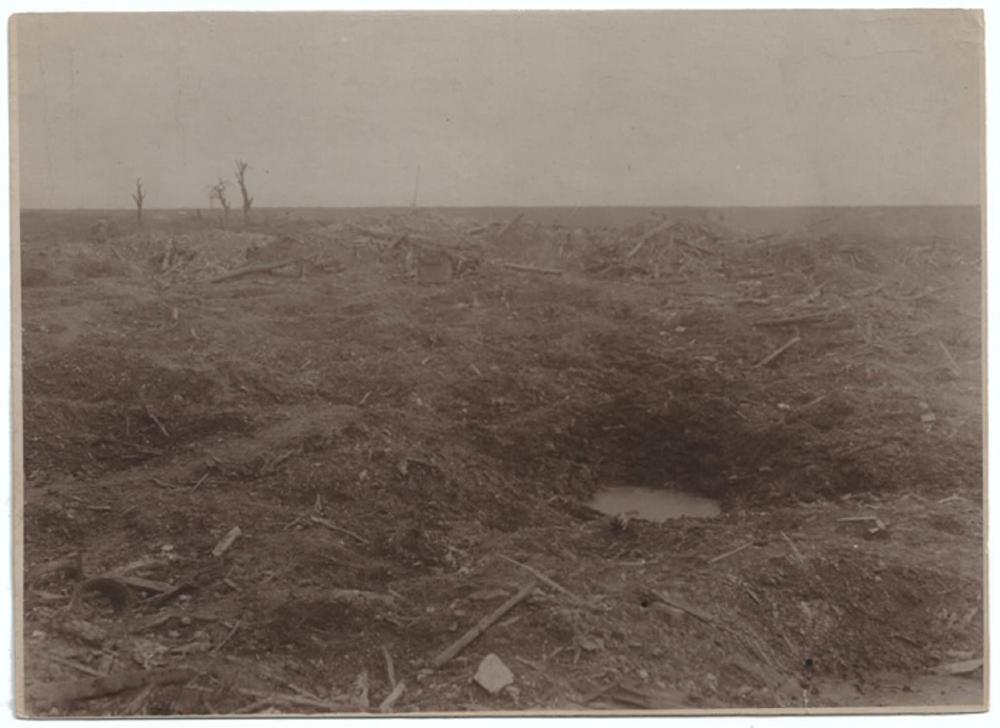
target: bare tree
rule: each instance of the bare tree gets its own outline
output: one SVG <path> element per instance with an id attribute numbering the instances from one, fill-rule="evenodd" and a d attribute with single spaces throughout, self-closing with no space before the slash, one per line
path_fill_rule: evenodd
<path id="1" fill-rule="evenodd" d="M 142 214 L 143 203 L 146 196 L 144 189 L 143 190 L 141 179 L 137 178 L 135 185 L 135 191 L 131 195 L 137 209 L 137 223 L 140 227 L 143 225 Z"/>
<path id="2" fill-rule="evenodd" d="M 224 222 L 228 220 L 228 216 L 231 205 L 226 195 L 226 191 L 229 183 L 221 177 L 216 184 L 210 186 L 209 191 L 210 207 L 217 199 L 224 210 Z"/>
<path id="3" fill-rule="evenodd" d="M 248 191 L 245 182 L 245 175 L 248 165 L 245 161 L 236 158 L 235 163 L 236 180 L 239 186 L 242 197 L 242 205 L 244 224 L 248 223 L 249 217 L 250 209 L 254 199 L 248 195 Z"/>

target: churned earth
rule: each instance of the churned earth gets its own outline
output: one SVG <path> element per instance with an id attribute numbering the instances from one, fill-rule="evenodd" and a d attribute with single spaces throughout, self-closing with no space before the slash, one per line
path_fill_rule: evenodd
<path id="1" fill-rule="evenodd" d="M 978 232 L 920 239 L 864 231 L 744 234 L 701 219 L 644 218 L 616 228 L 551 227 L 523 219 L 490 224 L 416 211 L 337 223 L 282 218 L 224 231 L 213 220 L 89 235 L 92 218 L 22 215 L 23 613 L 21 662 L 29 712 L 36 715 L 189 715 L 275 713 L 780 709 L 939 705 L 970 709 L 984 701 L 983 476 L 980 263 Z M 655 521 L 593 510 L 595 493 L 616 486 L 678 489 L 715 500 L 719 516 Z M 434 659 L 533 580 L 534 588 L 450 659 Z M 512 683 L 492 694 L 473 679 L 489 653 L 508 667 Z"/>

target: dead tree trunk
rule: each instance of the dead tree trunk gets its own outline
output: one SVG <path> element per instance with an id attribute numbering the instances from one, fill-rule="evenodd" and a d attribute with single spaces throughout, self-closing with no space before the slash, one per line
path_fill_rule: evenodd
<path id="1" fill-rule="evenodd" d="M 226 195 L 226 191 L 228 184 L 226 180 L 220 178 L 218 182 L 209 188 L 210 205 L 213 200 L 218 200 L 223 209 L 223 227 L 228 220 L 228 216 L 231 205 Z"/>
<path id="2" fill-rule="evenodd" d="M 253 198 L 249 196 L 245 181 L 245 175 L 248 165 L 245 161 L 238 159 L 235 162 L 235 169 L 237 182 L 239 186 L 242 198 L 242 207 L 244 224 L 248 224 L 251 206 L 253 202 Z"/>
<path id="3" fill-rule="evenodd" d="M 143 225 L 142 214 L 143 203 L 146 195 L 143 189 L 141 179 L 136 179 L 135 190 L 131 195 L 137 210 L 137 223 L 140 228 Z"/>

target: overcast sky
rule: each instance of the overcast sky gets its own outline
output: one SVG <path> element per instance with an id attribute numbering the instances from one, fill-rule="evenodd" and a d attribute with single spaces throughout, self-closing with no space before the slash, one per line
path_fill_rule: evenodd
<path id="1" fill-rule="evenodd" d="M 260 206 L 407 205 L 411 200 L 417 168 L 421 169 L 419 202 L 424 205 L 685 205 L 969 204 L 980 200 L 982 26 L 979 14 L 950 11 L 749 12 L 371 14 L 124 15 L 22 16 L 15 20 L 13 48 L 20 120 L 20 190 L 24 207 L 128 207 L 134 178 L 142 177 L 151 207 L 206 207 L 208 182 L 232 175 L 234 156 L 248 160 L 251 191 Z"/>

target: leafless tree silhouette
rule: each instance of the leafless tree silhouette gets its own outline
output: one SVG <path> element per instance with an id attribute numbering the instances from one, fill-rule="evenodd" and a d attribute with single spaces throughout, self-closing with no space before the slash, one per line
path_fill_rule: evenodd
<path id="1" fill-rule="evenodd" d="M 145 199 L 146 195 L 142 185 L 141 179 L 136 178 L 135 190 L 131 195 L 137 209 L 137 223 L 140 227 L 143 225 L 142 214 L 143 203 Z"/>
<path id="2" fill-rule="evenodd" d="M 216 184 L 210 186 L 209 193 L 210 205 L 217 199 L 224 210 L 224 222 L 228 220 L 228 216 L 231 205 L 226 195 L 226 191 L 229 183 L 221 177 Z"/>
<path id="3" fill-rule="evenodd" d="M 242 205 L 244 224 L 246 224 L 249 220 L 250 209 L 254 200 L 249 196 L 245 181 L 245 175 L 248 165 L 245 161 L 238 159 L 235 162 L 235 169 L 237 182 L 239 186 L 242 197 Z"/>

